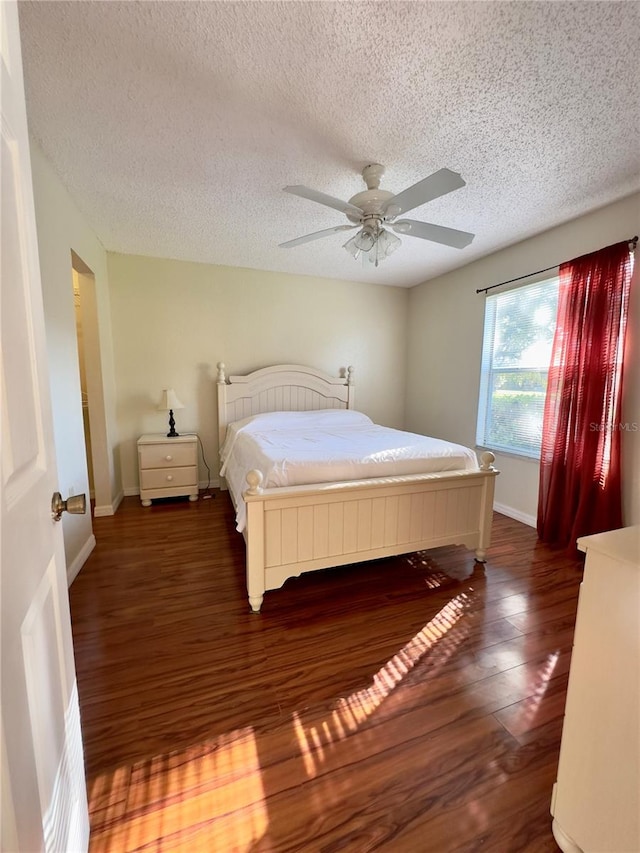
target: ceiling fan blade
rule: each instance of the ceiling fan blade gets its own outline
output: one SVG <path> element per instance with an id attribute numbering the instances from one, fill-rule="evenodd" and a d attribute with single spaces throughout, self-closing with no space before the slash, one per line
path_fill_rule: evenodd
<path id="1" fill-rule="evenodd" d="M 319 239 L 334 233 L 347 230 L 351 230 L 360 227 L 357 223 L 356 225 L 341 225 L 326 229 L 296 238 L 278 245 L 283 248 L 291 248 L 314 240 Z"/>
<path id="2" fill-rule="evenodd" d="M 406 189 L 393 197 L 387 202 L 385 209 L 389 214 L 397 215 L 408 211 L 466 185 L 460 174 L 447 169 L 443 168 Z"/>
<path id="3" fill-rule="evenodd" d="M 475 236 L 474 234 L 420 221 L 404 219 L 391 224 L 392 229 L 399 233 L 443 244 L 449 246 L 461 249 L 465 247 L 471 243 Z"/>
<path id="4" fill-rule="evenodd" d="M 350 214 L 354 216 L 362 216 L 363 212 L 361 209 L 349 203 L 323 193 L 301 185 L 283 187 L 284 191 L 288 192 L 293 194 L 330 207 L 346 214 Z"/>

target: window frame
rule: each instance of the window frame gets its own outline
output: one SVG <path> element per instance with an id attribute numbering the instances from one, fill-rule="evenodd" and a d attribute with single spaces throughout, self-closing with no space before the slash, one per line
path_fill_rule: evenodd
<path id="1" fill-rule="evenodd" d="M 535 450 L 529 450 L 497 441 L 488 436 L 489 422 L 492 411 L 491 401 L 495 375 L 508 373 L 519 374 L 545 372 L 545 392 L 548 376 L 550 361 L 545 365 L 521 367 L 497 367 L 494 362 L 495 354 L 496 326 L 498 319 L 498 301 L 501 296 L 531 287 L 554 286 L 559 291 L 559 271 L 519 286 L 506 289 L 496 294 L 488 295 L 485 303 L 482 346 L 480 362 L 480 375 L 476 429 L 476 447 L 523 459 L 540 460 L 540 446 Z M 553 319 L 553 331 L 555 334 L 556 317 Z M 485 362 L 489 355 L 489 364 Z M 488 347 L 488 337 L 491 343 Z"/>

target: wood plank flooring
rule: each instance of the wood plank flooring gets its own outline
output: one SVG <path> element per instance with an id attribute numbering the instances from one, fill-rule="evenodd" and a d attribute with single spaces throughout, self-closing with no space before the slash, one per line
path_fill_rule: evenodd
<path id="1" fill-rule="evenodd" d="M 287 582 L 280 591 L 267 592 L 261 615 L 249 613 L 243 574 L 244 541 L 235 531 L 229 495 L 214 490 L 212 500 L 156 502 L 145 510 L 136 498 L 127 498 L 115 516 L 93 520 L 98 545 L 72 586 L 70 595 L 94 853 L 186 851 L 208 853 L 443 853 L 481 850 L 502 853 L 555 851 L 549 807 L 556 771 L 582 563 L 539 544 L 533 530 L 496 513 L 488 564 L 482 569 L 464 548 L 454 547 L 315 573 Z"/>

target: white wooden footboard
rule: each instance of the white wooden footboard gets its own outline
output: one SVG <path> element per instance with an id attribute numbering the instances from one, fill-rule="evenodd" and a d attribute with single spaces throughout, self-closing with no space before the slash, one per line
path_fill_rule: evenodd
<path id="1" fill-rule="evenodd" d="M 481 470 L 386 478 L 285 488 L 261 489 L 261 472 L 253 471 L 246 477 L 250 487 L 245 494 L 247 509 L 247 585 L 250 605 L 254 612 L 259 612 L 265 591 L 280 588 L 287 579 L 310 571 L 452 544 L 461 544 L 475 551 L 477 561 L 484 561 L 490 538 L 496 470 L 492 466 L 494 455 L 487 452 L 482 455 Z"/>

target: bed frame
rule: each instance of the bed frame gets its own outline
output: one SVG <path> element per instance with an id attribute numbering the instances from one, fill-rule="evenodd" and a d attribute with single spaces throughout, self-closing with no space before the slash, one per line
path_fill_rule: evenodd
<path id="1" fill-rule="evenodd" d="M 474 550 L 477 562 L 484 562 L 490 539 L 496 471 L 492 452 L 481 454 L 480 470 L 391 477 L 280 488 L 262 488 L 262 474 L 254 469 L 247 475 L 248 489 L 244 494 L 247 510 L 246 539 L 246 576 L 249 604 L 255 613 L 260 611 L 265 591 L 280 588 L 287 579 L 311 571 L 454 544 Z M 245 376 L 225 376 L 225 365 L 219 362 L 217 380 L 220 448 L 225 440 L 227 424 L 251 415 L 276 411 L 301 411 L 354 407 L 354 368 L 346 368 L 343 377 L 335 378 L 314 369 L 297 365 L 279 365 L 255 371 Z"/>

